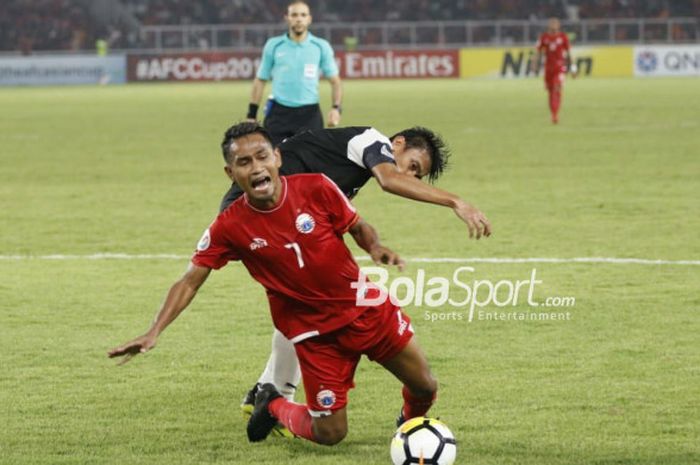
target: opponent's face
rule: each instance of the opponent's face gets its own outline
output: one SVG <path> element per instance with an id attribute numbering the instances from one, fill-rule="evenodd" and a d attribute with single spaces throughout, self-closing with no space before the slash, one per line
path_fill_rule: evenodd
<path id="1" fill-rule="evenodd" d="M 421 179 L 429 174 L 431 165 L 431 160 L 427 150 L 415 148 L 406 148 L 405 139 L 401 136 L 397 136 L 392 142 L 392 146 L 398 170 L 402 173 Z"/>
<path id="2" fill-rule="evenodd" d="M 549 32 L 554 33 L 555 33 L 559 32 L 560 28 L 560 21 L 556 18 L 550 18 L 548 21 L 548 28 Z"/>
<path id="3" fill-rule="evenodd" d="M 308 5 L 301 3 L 296 3 L 289 6 L 285 19 L 288 25 L 290 34 L 298 36 L 304 35 L 307 31 L 312 19 Z"/>
<path id="4" fill-rule="evenodd" d="M 269 141 L 259 133 L 253 133 L 235 140 L 231 145 L 229 163 L 225 166 L 225 171 L 234 182 L 246 193 L 251 204 L 261 209 L 272 208 L 277 202 L 281 193 L 281 182 L 279 176 L 279 169 L 281 165 L 281 157 L 272 147 Z"/>

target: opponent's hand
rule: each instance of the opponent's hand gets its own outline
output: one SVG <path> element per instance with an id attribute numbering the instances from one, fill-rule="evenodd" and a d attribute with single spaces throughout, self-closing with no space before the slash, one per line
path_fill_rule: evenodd
<path id="1" fill-rule="evenodd" d="M 492 231 L 491 224 L 485 216 L 479 209 L 468 203 L 460 200 L 454 208 L 455 214 L 467 225 L 469 232 L 469 237 L 479 239 L 483 236 L 487 237 L 491 235 Z"/>
<path id="2" fill-rule="evenodd" d="M 339 110 L 335 108 L 332 108 L 329 113 L 328 116 L 328 126 L 331 127 L 335 127 L 339 125 L 340 123 L 341 115 Z"/>
<path id="3" fill-rule="evenodd" d="M 380 245 L 373 248 L 370 253 L 371 258 L 375 264 L 394 265 L 398 267 L 399 271 L 403 271 L 405 264 L 404 260 L 396 253 L 390 249 L 386 247 Z"/>
<path id="4" fill-rule="evenodd" d="M 130 361 L 132 358 L 141 353 L 145 353 L 155 347 L 158 338 L 147 333 L 134 339 L 133 340 L 111 350 L 108 353 L 109 358 L 112 358 L 124 356 L 124 358 L 120 361 L 119 365 L 122 365 Z"/>

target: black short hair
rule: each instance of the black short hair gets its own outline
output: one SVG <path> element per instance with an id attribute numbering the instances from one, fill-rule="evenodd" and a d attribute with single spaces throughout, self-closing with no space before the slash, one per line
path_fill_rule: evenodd
<path id="1" fill-rule="evenodd" d="M 399 132 L 390 138 L 392 140 L 398 136 L 403 136 L 406 143 L 406 148 L 413 148 L 422 149 L 427 151 L 431 160 L 431 164 L 428 178 L 431 183 L 438 179 L 447 167 L 449 158 L 451 154 L 450 150 L 440 136 L 428 128 L 417 126 Z"/>
<path id="2" fill-rule="evenodd" d="M 272 146 L 273 144 L 269 134 L 266 129 L 256 122 L 241 122 L 232 126 L 226 130 L 221 146 L 222 152 L 224 159 L 227 163 L 231 163 L 230 155 L 231 145 L 235 140 L 251 134 L 257 133 L 262 135 Z"/>

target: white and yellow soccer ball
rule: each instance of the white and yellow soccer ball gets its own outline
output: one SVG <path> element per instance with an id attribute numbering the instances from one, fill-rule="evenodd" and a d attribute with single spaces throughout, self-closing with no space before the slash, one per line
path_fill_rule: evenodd
<path id="1" fill-rule="evenodd" d="M 417 417 L 407 421 L 398 428 L 392 440 L 390 451 L 392 460 L 394 465 L 408 465 L 412 464 L 427 465 L 452 465 L 456 457 L 456 441 L 453 434 L 445 424 L 439 420 L 423 417 Z"/>

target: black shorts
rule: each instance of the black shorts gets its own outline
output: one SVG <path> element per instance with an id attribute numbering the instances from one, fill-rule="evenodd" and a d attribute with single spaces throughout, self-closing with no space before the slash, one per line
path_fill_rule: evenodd
<path id="1" fill-rule="evenodd" d="M 289 107 L 273 102 L 268 114 L 265 117 L 263 125 L 268 132 L 272 140 L 274 147 L 285 139 L 305 130 L 318 130 L 323 129 L 324 123 L 319 104 L 308 105 L 297 107 Z"/>

